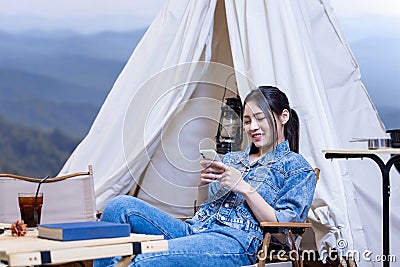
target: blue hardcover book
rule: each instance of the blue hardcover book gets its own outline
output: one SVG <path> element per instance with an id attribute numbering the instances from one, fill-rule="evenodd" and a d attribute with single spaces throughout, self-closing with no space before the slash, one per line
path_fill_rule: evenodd
<path id="1" fill-rule="evenodd" d="M 64 223 L 42 224 L 38 225 L 38 237 L 41 238 L 64 241 L 84 240 L 88 239 L 111 238 L 122 237 L 126 237 L 130 236 L 130 224 L 124 224 L 114 223 L 102 221 L 93 221 L 89 222 L 74 222 Z"/>

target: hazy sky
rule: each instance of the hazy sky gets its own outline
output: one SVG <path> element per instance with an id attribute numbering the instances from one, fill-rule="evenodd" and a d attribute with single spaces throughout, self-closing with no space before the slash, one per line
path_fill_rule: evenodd
<path id="1" fill-rule="evenodd" d="M 140 17 L 144 17 L 148 16 L 153 17 L 156 12 L 160 9 L 165 0 L 120 0 L 116 1 L 102 0 L 34 0 L 0 0 L 0 15 L 36 15 L 48 17 L 62 17 L 74 15 L 75 16 L 100 16 L 113 14 L 132 15 Z"/>
<path id="2" fill-rule="evenodd" d="M 84 32 L 91 32 L 101 30 L 127 30 L 135 28 L 140 28 L 149 25 L 166 1 L 167 0 L 120 0 L 116 1 L 104 0 L 0 0 L 0 29 L 13 31 L 18 30 L 24 30 L 32 28 L 40 28 L 45 30 L 49 30 L 63 28 L 70 28 Z M 400 16 L 400 0 L 330 0 L 339 17 L 356 17 L 365 15 Z"/>
<path id="3" fill-rule="evenodd" d="M 0 29 L 11 31 L 25 30 L 33 28 L 37 28 L 45 30 L 62 29 L 71 29 L 83 32 L 91 32 L 105 30 L 128 30 L 146 27 L 151 23 L 166 1 L 167 0 L 120 0 L 116 1 L 102 0 L 4 0 L 0 0 Z"/>
<path id="4" fill-rule="evenodd" d="M 363 15 L 374 15 L 391 16 L 395 16 L 400 17 L 400 0 L 331 0 L 331 3 L 335 10 L 338 15 L 343 16 L 350 16 L 355 17 Z"/>
<path id="5" fill-rule="evenodd" d="M 139 17 L 153 17 L 157 12 L 166 0 L 120 0 L 116 1 L 102 0 L 35 0 L 0 0 L 0 15 L 36 15 L 48 17 L 61 17 L 73 15 L 78 16 L 100 16 L 114 14 L 131 15 Z M 396 0 L 330 0 L 339 13 L 346 15 L 367 14 L 400 15 L 400 1 Z"/>

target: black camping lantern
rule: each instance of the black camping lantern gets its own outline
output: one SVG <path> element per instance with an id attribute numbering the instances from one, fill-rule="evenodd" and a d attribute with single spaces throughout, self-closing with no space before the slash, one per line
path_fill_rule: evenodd
<path id="1" fill-rule="evenodd" d="M 221 112 L 216 139 L 216 147 L 217 153 L 221 154 L 225 154 L 232 151 L 237 151 L 241 149 L 241 145 L 243 137 L 242 114 L 242 106 L 240 98 L 236 97 L 237 98 L 227 98 L 225 104 L 221 108 Z"/>

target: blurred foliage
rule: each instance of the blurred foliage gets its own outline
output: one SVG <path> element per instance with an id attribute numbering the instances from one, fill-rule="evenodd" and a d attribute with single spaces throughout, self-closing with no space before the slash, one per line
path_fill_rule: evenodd
<path id="1" fill-rule="evenodd" d="M 48 175 L 55 176 L 59 172 L 74 149 L 80 141 L 67 136 L 57 129 L 49 132 L 15 124 L 7 121 L 0 117 L 0 173 L 10 173 L 33 177 L 44 177 Z"/>

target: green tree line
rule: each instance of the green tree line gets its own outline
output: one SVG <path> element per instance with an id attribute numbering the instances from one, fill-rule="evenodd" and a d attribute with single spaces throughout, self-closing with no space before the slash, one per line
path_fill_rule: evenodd
<path id="1" fill-rule="evenodd" d="M 60 170 L 80 140 L 74 139 L 64 134 L 59 130 L 56 129 L 50 132 L 19 125 L 8 121 L 0 116 L 0 173 L 10 173 L 33 177 L 44 177 L 48 175 L 55 176 Z"/>

